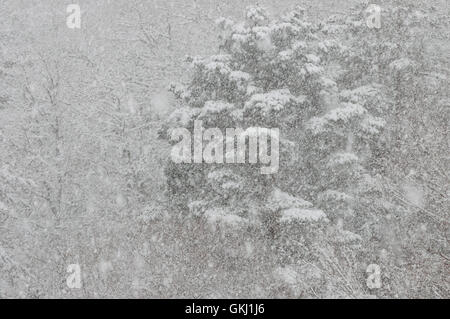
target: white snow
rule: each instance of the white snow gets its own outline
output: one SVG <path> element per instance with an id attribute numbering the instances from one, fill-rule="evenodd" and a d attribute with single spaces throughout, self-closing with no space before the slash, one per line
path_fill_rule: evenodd
<path id="1" fill-rule="evenodd" d="M 289 89 L 280 89 L 276 90 L 273 90 L 266 93 L 255 94 L 245 103 L 244 110 L 251 110 L 256 109 L 261 110 L 263 114 L 267 114 L 272 111 L 279 111 L 283 109 L 290 103 L 302 103 L 306 100 L 304 96 L 295 97 L 290 93 Z"/>
<path id="2" fill-rule="evenodd" d="M 424 193 L 422 189 L 417 185 L 414 185 L 416 184 L 409 182 L 407 182 L 402 186 L 404 195 L 408 202 L 412 203 L 415 206 L 419 207 L 423 207 L 424 203 Z"/>
<path id="3" fill-rule="evenodd" d="M 405 69 L 409 67 L 414 65 L 414 62 L 411 60 L 407 58 L 400 58 L 390 63 L 389 66 L 392 69 L 396 71 L 400 71 Z"/>
<path id="4" fill-rule="evenodd" d="M 280 221 L 282 222 L 305 221 L 317 221 L 322 219 L 326 220 L 326 216 L 325 214 L 322 210 L 318 209 L 306 209 L 294 208 L 290 208 L 282 211 Z"/>
<path id="5" fill-rule="evenodd" d="M 268 203 L 270 208 L 274 210 L 282 209 L 286 209 L 294 207 L 295 208 L 309 208 L 313 206 L 313 204 L 309 202 L 299 198 L 293 196 L 285 192 L 284 192 L 277 188 L 274 189 L 269 196 Z"/>
<path id="6" fill-rule="evenodd" d="M 205 210 L 204 216 L 208 222 L 208 223 L 213 224 L 217 224 L 215 223 L 221 224 L 225 226 L 232 227 L 242 227 L 246 225 L 248 220 L 232 213 L 230 210 L 219 207 L 215 207 Z"/>
<path id="7" fill-rule="evenodd" d="M 292 285 L 298 284 L 297 283 L 297 273 L 293 268 L 289 266 L 284 266 L 286 267 L 277 267 L 274 272 L 275 277 L 287 284 Z"/>
<path id="8" fill-rule="evenodd" d="M 382 128 L 385 126 L 386 122 L 384 119 L 378 117 L 374 117 L 370 115 L 366 115 L 366 117 L 360 122 L 360 126 L 362 130 L 366 133 L 371 134 L 378 134 L 380 133 Z"/>
<path id="9" fill-rule="evenodd" d="M 347 123 L 355 118 L 360 117 L 366 113 L 366 109 L 359 104 L 353 103 L 342 103 L 342 106 L 333 109 L 324 115 L 320 117 L 314 117 L 310 119 L 308 123 L 308 127 L 312 132 L 314 134 L 318 134 L 324 132 L 330 126 L 339 122 Z"/>
<path id="10" fill-rule="evenodd" d="M 226 111 L 234 109 L 234 105 L 233 104 L 222 101 L 207 101 L 204 105 L 204 106 L 201 110 L 198 116 L 199 119 L 202 118 L 206 117 Z"/>
<path id="11" fill-rule="evenodd" d="M 354 153 L 350 152 L 339 152 L 332 155 L 328 163 L 329 166 L 344 165 L 354 163 L 359 161 L 359 160 L 358 156 Z"/>
<path id="12" fill-rule="evenodd" d="M 1 200 L 0 202 L 0 211 L 3 210 L 3 211 L 7 211 L 8 209 L 6 205 L 7 204 L 4 204 Z"/>

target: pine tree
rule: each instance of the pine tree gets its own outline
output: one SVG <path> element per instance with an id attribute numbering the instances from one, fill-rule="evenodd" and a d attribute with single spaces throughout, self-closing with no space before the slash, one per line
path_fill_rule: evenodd
<path id="1" fill-rule="evenodd" d="M 323 275 L 313 269 L 305 270 L 306 260 L 312 260 L 323 267 L 330 267 L 330 260 L 337 257 L 333 248 L 341 245 L 352 247 L 360 240 L 359 236 L 344 229 L 343 225 L 337 222 L 339 202 L 351 201 L 350 196 L 333 186 L 338 184 L 351 189 L 353 175 L 360 177 L 359 158 L 354 151 L 351 139 L 358 139 L 378 132 L 383 123 L 369 112 L 370 97 L 374 95 L 373 89 L 342 90 L 333 79 L 333 73 L 329 67 L 329 57 L 338 46 L 326 38 L 318 25 L 308 22 L 303 9 L 297 8 L 276 20 L 271 20 L 262 8 L 256 7 L 247 9 L 245 22 L 239 24 L 223 18 L 217 22 L 223 31 L 219 54 L 205 58 L 187 58 L 194 68 L 188 85 L 170 87 L 182 105 L 170 117 L 163 135 L 169 138 L 176 127 L 184 127 L 194 131 L 194 120 L 202 120 L 204 127 L 216 127 L 223 130 L 228 127 L 242 128 L 247 135 L 257 134 L 253 127 L 280 128 L 280 171 L 274 176 L 261 175 L 257 165 L 191 164 L 176 164 L 170 161 L 166 169 L 170 196 L 179 204 L 182 212 L 188 211 L 198 222 L 213 225 L 213 229 L 221 233 L 241 234 L 245 241 L 250 239 L 252 245 L 272 252 L 269 259 L 267 253 L 259 257 L 265 260 L 266 273 L 274 271 L 277 279 L 283 278 L 283 273 L 312 272 L 311 281 L 318 285 Z M 329 204 L 322 206 L 332 212 L 332 225 L 323 210 L 315 208 L 313 204 L 289 193 L 303 194 L 316 201 L 319 192 L 306 192 L 306 187 L 296 189 L 298 179 L 305 179 L 304 171 L 317 177 L 321 182 L 311 179 L 299 185 L 318 183 L 322 199 Z M 323 157 L 320 149 L 311 145 L 323 143 L 330 138 L 336 141 L 337 148 L 323 149 L 327 162 L 317 159 Z M 292 284 L 287 281 L 290 291 L 296 297 L 306 292 L 298 283 Z M 322 166 L 312 165 L 313 169 L 301 166 L 309 161 L 318 161 Z M 228 248 L 236 246 L 236 242 L 218 243 Z M 347 294 L 355 294 L 356 290 L 349 290 Z M 304 153 L 314 148 L 315 153 Z M 324 168 L 328 174 L 320 173 Z"/>
<path id="2" fill-rule="evenodd" d="M 366 158 L 366 167 L 374 180 L 374 192 L 357 196 L 360 215 L 356 222 L 363 228 L 361 234 L 364 239 L 365 259 L 371 258 L 380 263 L 388 274 L 386 283 L 395 286 L 394 290 L 405 296 L 414 295 L 413 291 L 404 291 L 401 282 L 407 280 L 414 283 L 417 279 L 417 271 L 398 273 L 399 267 L 416 263 L 425 255 L 437 265 L 443 263 L 437 252 L 444 250 L 445 245 L 429 254 L 429 243 L 422 242 L 418 225 L 430 224 L 441 243 L 446 226 L 445 217 L 438 211 L 416 206 L 405 197 L 405 191 L 410 185 L 427 190 L 434 201 L 441 202 L 443 188 L 441 180 L 446 178 L 439 159 L 442 155 L 442 141 L 435 127 L 443 124 L 436 118 L 446 113 L 445 106 L 448 102 L 443 89 L 448 83 L 448 78 L 441 62 L 436 60 L 431 48 L 436 38 L 435 26 L 444 24 L 440 15 L 424 6 L 413 5 L 405 3 L 401 5 L 382 2 L 380 6 L 380 28 L 369 28 L 366 24 L 366 6 L 362 5 L 355 8 L 350 16 L 336 16 L 324 23 L 324 30 L 338 34 L 342 44 L 339 59 L 342 69 L 337 83 L 354 83 L 354 87 L 365 88 L 366 93 L 382 91 L 369 97 L 373 102 L 370 109 L 384 126 L 377 139 L 372 139 L 368 144 L 371 156 Z M 398 242 L 404 242 L 404 249 L 410 252 L 404 255 L 397 250 Z M 423 247 L 421 257 L 416 257 L 418 247 Z M 378 294 L 391 294 L 386 288 Z M 426 163 L 432 163 L 433 168 L 425 168 Z M 429 291 L 430 295 L 434 295 L 436 291 Z M 433 136 L 432 140 L 424 138 Z M 429 207 L 440 207 L 434 204 Z"/>

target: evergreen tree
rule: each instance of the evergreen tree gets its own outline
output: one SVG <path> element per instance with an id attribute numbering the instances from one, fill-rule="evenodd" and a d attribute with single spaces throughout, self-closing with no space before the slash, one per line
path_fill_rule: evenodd
<path id="1" fill-rule="evenodd" d="M 180 203 L 182 213 L 189 210 L 199 223 L 205 222 L 214 225 L 214 230 L 225 233 L 241 229 L 242 238 L 252 239 L 252 244 L 270 248 L 273 258 L 264 262 L 270 273 L 274 267 L 277 279 L 306 271 L 311 273 L 311 282 L 319 282 L 323 275 L 314 268 L 306 270 L 302 267 L 311 260 L 325 271 L 338 271 L 333 268 L 342 247 L 355 248 L 360 239 L 358 235 L 344 229 L 341 219 L 353 213 L 355 190 L 370 177 L 363 169 L 364 157 L 358 154 L 366 152 L 367 142 L 379 133 L 384 121 L 375 115 L 378 106 L 373 98 L 381 92 L 377 87 L 359 87 L 348 89 L 337 84 L 331 63 L 332 55 L 339 51 L 339 46 L 327 37 L 319 25 L 308 22 L 304 10 L 299 7 L 276 20 L 271 20 L 262 8 L 256 7 L 247 10 L 245 23 L 235 23 L 224 18 L 218 21 L 223 30 L 220 53 L 207 58 L 187 58 L 193 65 L 192 81 L 184 86 L 171 86 L 182 106 L 171 115 L 166 126 L 165 136 L 169 138 L 176 127 L 184 127 L 194 131 L 194 121 L 202 120 L 205 127 L 228 128 L 241 128 L 247 137 L 257 134 L 254 127 L 280 128 L 280 170 L 275 176 L 261 175 L 257 165 L 168 163 L 167 174 L 170 194 L 173 200 Z M 294 283 L 286 280 L 291 292 L 295 297 L 305 293 L 297 282 L 303 277 L 295 275 Z M 330 217 L 297 195 L 304 195 L 313 202 L 319 202 Z M 359 288 L 348 289 L 348 278 L 342 278 L 350 296 L 358 293 Z M 228 247 L 225 242 L 214 244 Z M 237 243 L 227 242 L 231 247 Z"/>

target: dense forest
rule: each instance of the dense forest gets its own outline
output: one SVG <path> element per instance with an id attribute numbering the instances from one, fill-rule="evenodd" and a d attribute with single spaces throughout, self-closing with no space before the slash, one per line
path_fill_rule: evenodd
<path id="1" fill-rule="evenodd" d="M 81 9 L 81 28 L 69 28 L 66 23 L 69 1 L 1 0 L 0 13 L 0 298 L 417 298 L 450 298 L 449 200 L 450 40 L 450 8 L 447 1 L 339 1 L 271 1 L 163 0 L 77 1 Z M 261 174 L 260 165 L 216 163 L 175 163 L 171 156 L 174 129 L 184 128 L 191 132 L 199 119 L 205 128 L 239 128 L 251 133 L 254 127 L 279 129 L 279 168 L 274 174 Z M 68 265 L 79 265 L 82 286 L 74 289 L 68 285 Z M 372 14 L 379 14 L 379 26 L 369 22 Z M 380 11 L 367 11 L 373 2 Z"/>

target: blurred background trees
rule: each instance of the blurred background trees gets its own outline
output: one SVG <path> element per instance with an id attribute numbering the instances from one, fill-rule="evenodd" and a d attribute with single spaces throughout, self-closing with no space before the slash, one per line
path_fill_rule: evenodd
<path id="1" fill-rule="evenodd" d="M 254 2 L 246 1 L 79 1 L 82 11 L 82 29 L 66 28 L 66 5 L 72 1 L 3 0 L 0 6 L 0 297 L 234 297 L 263 296 L 314 297 L 323 296 L 448 297 L 448 167 L 448 72 L 448 7 L 444 0 L 412 6 L 406 0 L 395 8 L 382 1 L 373 1 L 383 8 L 380 31 L 363 27 L 365 3 L 344 0 L 338 9 L 334 1 L 302 1 L 303 12 L 293 10 L 298 1 L 259 1 L 268 11 L 261 29 L 243 29 L 242 36 L 256 37 L 258 33 L 275 41 L 273 53 L 262 53 L 270 41 L 252 47 L 243 42 L 239 51 L 232 52 L 230 38 L 214 22 L 223 15 L 239 23 L 245 19 L 245 8 Z M 265 119 L 254 112 L 239 125 L 281 125 L 286 139 L 293 142 L 292 162 L 281 162 L 279 174 L 269 181 L 245 172 L 210 172 L 214 190 L 235 173 L 246 175 L 247 185 L 257 185 L 253 209 L 273 209 L 265 216 L 280 214 L 282 208 L 269 206 L 271 201 L 310 206 L 321 208 L 329 223 L 290 223 L 280 228 L 277 219 L 260 220 L 267 228 L 235 229 L 217 236 L 207 225 L 174 210 L 166 185 L 174 171 L 165 168 L 171 145 L 157 136 L 170 114 L 184 105 L 166 89 L 171 82 L 193 82 L 197 94 L 187 105 L 203 107 L 213 77 L 205 80 L 205 67 L 211 56 L 231 52 L 233 68 L 249 74 L 260 94 L 287 88 L 293 97 L 306 96 L 305 106 L 291 105 L 285 115 Z M 300 54 L 296 56 L 294 43 L 263 28 L 270 24 L 281 29 L 287 18 L 296 20 L 304 32 L 295 36 Z M 234 85 L 221 87 L 211 100 L 244 105 L 250 99 Z M 245 201 L 224 199 L 225 193 L 213 195 L 200 188 L 187 194 L 223 204 L 234 214 Z M 367 291 L 365 265 L 374 262 L 382 266 L 383 289 Z M 69 290 L 65 284 L 67 264 L 79 263 L 84 277 L 82 290 Z M 342 160 L 343 152 L 359 161 L 329 168 L 329 160 Z M 212 113 L 204 116 L 211 126 L 229 125 Z M 202 56 L 193 72 L 184 62 L 186 56 Z M 361 105 L 350 116 L 344 115 L 348 105 Z M 260 232 L 279 227 L 276 237 Z M 333 113 L 346 117 L 334 121 Z M 314 132 L 317 123 L 326 129 Z"/>

